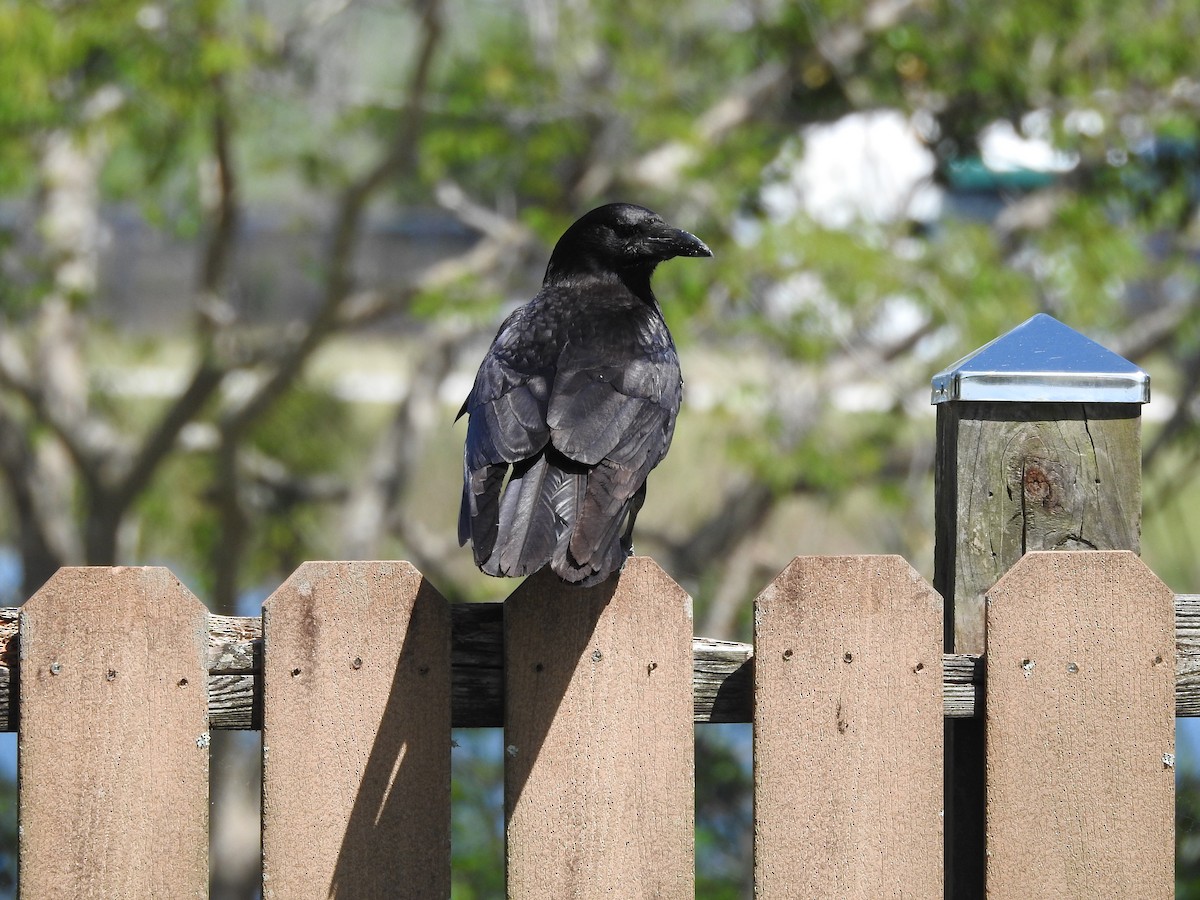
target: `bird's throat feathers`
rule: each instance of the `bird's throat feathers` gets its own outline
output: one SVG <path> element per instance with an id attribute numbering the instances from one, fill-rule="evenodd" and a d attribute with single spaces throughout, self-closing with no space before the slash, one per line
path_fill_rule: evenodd
<path id="1" fill-rule="evenodd" d="M 659 307 L 651 288 L 651 277 L 656 267 L 656 263 L 649 262 L 617 269 L 598 261 L 590 265 L 582 260 L 575 260 L 571 266 L 561 266 L 552 258 L 547 268 L 543 283 L 543 288 L 554 288 L 577 292 L 595 286 L 621 284 L 632 294 L 650 306 Z"/>

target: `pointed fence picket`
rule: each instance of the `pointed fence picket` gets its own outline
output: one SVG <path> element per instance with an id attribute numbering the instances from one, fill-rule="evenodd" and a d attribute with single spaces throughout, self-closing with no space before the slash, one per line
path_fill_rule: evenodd
<path id="1" fill-rule="evenodd" d="M 650 558 L 631 559 L 620 578 L 590 589 L 573 589 L 546 571 L 526 581 L 505 603 L 505 761 L 506 867 L 509 897 L 555 899 L 568 897 L 693 898 L 694 741 L 691 644 L 691 599 Z"/>
<path id="2" fill-rule="evenodd" d="M 1028 553 L 988 593 L 986 598 L 988 679 L 984 720 L 986 749 L 986 884 L 989 899 L 1006 900 L 1036 896 L 1171 898 L 1174 894 L 1174 710 L 1175 631 L 1172 593 L 1133 553 L 1117 552 Z"/>
<path id="3" fill-rule="evenodd" d="M 755 613 L 754 772 L 755 887 L 764 897 L 936 897 L 942 895 L 942 599 L 900 557 L 890 556 L 799 557 L 758 596 Z"/>
<path id="4" fill-rule="evenodd" d="M 202 604 L 165 568 L 73 568 L 61 570 L 20 609 L 20 692 L 18 746 L 20 892 L 24 898 L 99 897 L 206 897 L 208 889 L 208 785 L 209 731 L 205 667 L 206 612 Z"/>
<path id="5" fill-rule="evenodd" d="M 649 559 L 632 559 L 619 580 L 581 592 L 544 575 L 527 580 L 505 604 L 453 607 L 407 562 L 307 562 L 266 601 L 261 621 L 212 616 L 164 569 L 64 569 L 21 609 L 19 636 L 10 610 L 0 614 L 7 669 L 18 668 L 20 689 L 3 712 L 20 733 L 21 890 L 23 898 L 201 896 L 207 891 L 207 729 L 261 726 L 264 746 L 263 821 L 264 897 L 448 897 L 451 724 L 504 722 L 508 894 L 512 897 L 693 897 L 693 728 L 696 721 L 754 721 L 755 877 L 758 897 L 931 897 L 943 892 L 942 728 L 946 715 L 985 717 L 988 896 L 1095 896 L 1170 896 L 1172 882 L 1173 714 L 1197 708 L 1197 597 L 1173 594 L 1131 553 L 1089 551 L 1029 554 L 989 592 L 987 700 L 974 703 L 981 661 L 941 652 L 941 599 L 899 556 L 800 557 L 763 590 L 756 604 L 756 648 L 693 638 L 687 594 Z"/>
<path id="6" fill-rule="evenodd" d="M 426 898 L 450 894 L 450 617 L 447 603 L 410 564 L 388 562 L 306 562 L 263 605 L 263 787 L 262 820 L 264 898 Z"/>

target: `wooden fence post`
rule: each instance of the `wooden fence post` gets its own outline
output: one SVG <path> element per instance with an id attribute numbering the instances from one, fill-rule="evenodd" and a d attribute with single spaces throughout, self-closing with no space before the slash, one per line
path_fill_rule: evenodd
<path id="1" fill-rule="evenodd" d="M 263 621 L 263 897 L 268 898 L 425 898 L 450 896 L 450 617 L 448 604 L 408 562 L 312 562 L 303 564 L 264 604 Z"/>
<path id="2" fill-rule="evenodd" d="M 203 898 L 208 896 L 208 805 L 207 614 L 202 604 L 165 568 L 61 568 L 23 607 L 20 616 L 19 823 L 20 897 L 33 900 L 69 897 L 144 898 Z"/>
<path id="3" fill-rule="evenodd" d="M 933 377 L 933 402 L 938 405 L 936 467 L 934 586 L 946 600 L 946 652 L 980 653 L 984 652 L 984 595 L 1025 552 L 1035 550 L 1138 550 L 1141 512 L 1140 413 L 1149 396 L 1149 377 L 1129 362 L 1046 315 L 1036 316 Z M 946 723 L 947 897 L 983 897 L 984 887 L 983 723 L 980 717 Z"/>
<path id="4" fill-rule="evenodd" d="M 681 900 L 694 898 L 694 750 L 691 599 L 651 559 L 630 558 L 619 578 L 586 590 L 562 584 L 548 569 L 528 578 L 505 603 L 505 803 L 507 826 L 507 893 L 516 900 L 611 897 Z"/>

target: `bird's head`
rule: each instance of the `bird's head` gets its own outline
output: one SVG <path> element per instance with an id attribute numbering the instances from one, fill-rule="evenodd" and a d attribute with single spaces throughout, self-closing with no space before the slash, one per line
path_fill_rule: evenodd
<path id="1" fill-rule="evenodd" d="M 593 209 L 570 226 L 555 246 L 547 271 L 547 279 L 600 272 L 627 273 L 648 278 L 658 263 L 676 257 L 711 257 L 712 253 L 706 244 L 693 234 L 669 225 L 656 213 L 644 207 L 626 203 L 613 203 Z"/>

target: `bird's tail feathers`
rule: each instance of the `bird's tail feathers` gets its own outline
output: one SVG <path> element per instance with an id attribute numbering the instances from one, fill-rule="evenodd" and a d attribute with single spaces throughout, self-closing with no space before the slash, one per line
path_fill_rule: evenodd
<path id="1" fill-rule="evenodd" d="M 501 464 L 467 472 L 459 525 L 460 544 L 471 539 L 476 563 L 486 574 L 497 576 L 525 576 L 548 564 L 562 580 L 584 587 L 599 584 L 621 569 L 628 554 L 628 526 L 641 503 L 640 473 L 607 460 L 593 467 L 576 463 L 550 450 L 515 466 L 505 485 L 506 465 Z"/>
<path id="2" fill-rule="evenodd" d="M 543 454 L 516 468 L 505 489 L 500 505 L 497 540 L 489 557 L 481 566 L 484 572 L 494 575 L 519 576 L 530 574 L 550 562 L 559 543 L 571 532 L 582 497 L 586 476 L 581 467 L 555 455 Z"/>
<path id="3" fill-rule="evenodd" d="M 627 556 L 621 540 L 624 527 L 633 508 L 637 488 L 628 484 L 632 472 L 604 461 L 588 473 L 586 488 L 573 529 L 560 543 L 551 562 L 552 568 L 563 580 L 585 586 L 598 584 L 620 570 Z"/>
<path id="4" fill-rule="evenodd" d="M 480 566 L 488 559 L 497 540 L 501 491 L 508 465 L 502 463 L 464 472 L 464 486 L 458 526 L 458 535 L 460 546 L 471 540 L 476 564 Z"/>

